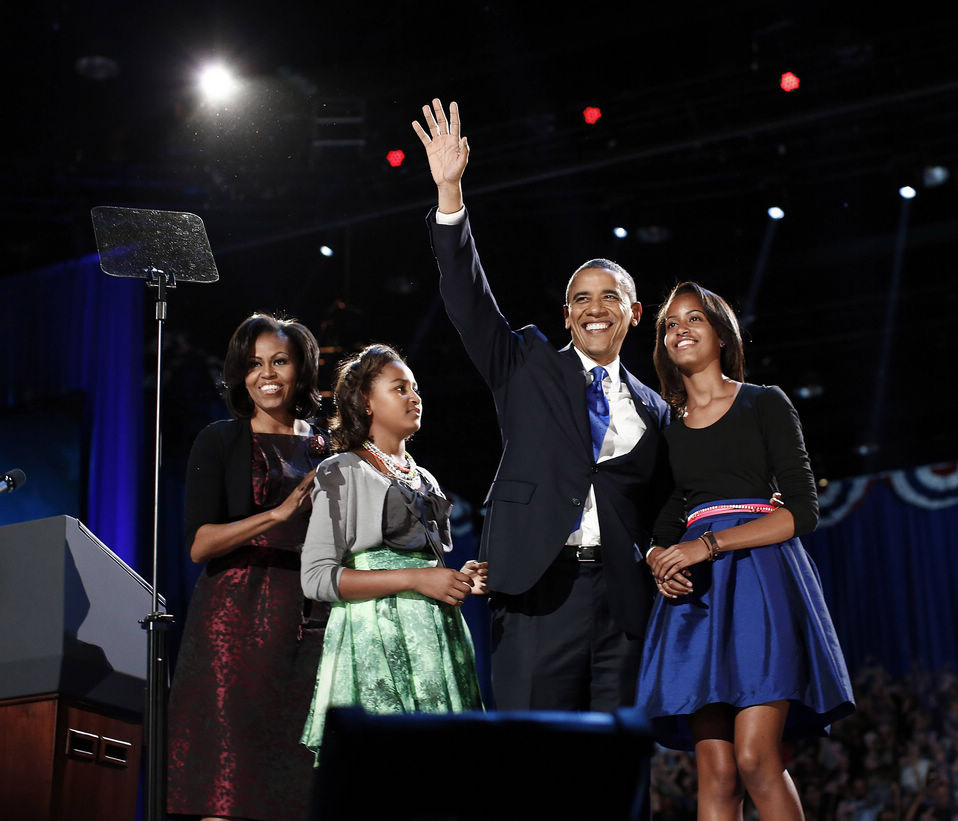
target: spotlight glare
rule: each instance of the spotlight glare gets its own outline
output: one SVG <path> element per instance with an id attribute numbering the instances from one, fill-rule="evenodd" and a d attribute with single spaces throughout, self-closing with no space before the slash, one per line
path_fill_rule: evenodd
<path id="1" fill-rule="evenodd" d="M 801 385 L 796 389 L 796 393 L 799 398 L 806 399 L 810 399 L 819 397 L 823 395 L 824 389 L 822 385 L 817 383 L 809 383 L 811 384 Z"/>
<path id="2" fill-rule="evenodd" d="M 198 81 L 199 87 L 203 95 L 212 102 L 224 101 L 234 93 L 238 85 L 235 78 L 228 68 L 221 64 L 212 64 L 201 70 Z"/>
<path id="3" fill-rule="evenodd" d="M 626 238 L 628 236 L 628 232 L 626 228 L 619 226 L 613 228 L 613 232 L 614 236 L 620 239 Z"/>
<path id="4" fill-rule="evenodd" d="M 400 167 L 405 159 L 405 155 L 403 151 L 399 149 L 389 150 L 386 156 L 386 160 L 391 167 L 396 168 Z"/>
<path id="5" fill-rule="evenodd" d="M 917 193 L 915 189 L 911 186 L 906 185 L 901 187 L 898 192 L 901 197 L 909 200 L 914 198 Z"/>
<path id="6" fill-rule="evenodd" d="M 601 108 L 594 106 L 587 106 L 582 113 L 585 122 L 590 125 L 594 125 L 602 116 Z"/>
<path id="7" fill-rule="evenodd" d="M 642 226 L 636 229 L 636 237 L 639 242 L 646 244 L 662 244 L 670 240 L 671 236 L 671 231 L 667 226 L 650 225 Z"/>
<path id="8" fill-rule="evenodd" d="M 119 63 L 111 57 L 100 55 L 91 55 L 78 58 L 75 63 L 75 70 L 80 76 L 97 81 L 112 79 L 120 73 Z"/>
<path id="9" fill-rule="evenodd" d="M 326 245 L 322 245 L 319 250 L 321 255 L 325 257 L 332 257 L 334 253 L 333 249 Z"/>
<path id="10" fill-rule="evenodd" d="M 768 208 L 767 213 L 770 218 L 774 220 L 779 220 L 783 219 L 785 215 L 785 211 L 781 208 L 777 206 L 773 206 Z"/>
<path id="11" fill-rule="evenodd" d="M 800 84 L 800 78 L 790 71 L 782 74 L 780 78 L 780 87 L 787 93 L 799 88 Z"/>
<path id="12" fill-rule="evenodd" d="M 926 188 L 931 188 L 939 186 L 947 182 L 950 177 L 949 169 L 943 166 L 937 165 L 926 167 L 923 171 L 923 183 Z"/>

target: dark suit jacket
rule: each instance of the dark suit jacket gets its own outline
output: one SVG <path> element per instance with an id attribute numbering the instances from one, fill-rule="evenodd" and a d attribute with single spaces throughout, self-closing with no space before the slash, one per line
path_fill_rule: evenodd
<path id="1" fill-rule="evenodd" d="M 467 219 L 458 226 L 436 225 L 432 211 L 426 221 L 441 274 L 440 290 L 449 316 L 459 332 L 468 354 L 493 392 L 503 443 L 503 453 L 486 501 L 488 506 L 479 555 L 489 562 L 489 588 L 498 593 L 519 594 L 529 590 L 552 564 L 579 518 L 591 484 L 594 488 L 603 550 L 603 563 L 612 612 L 619 626 L 636 637 L 643 634 L 654 590 L 649 571 L 637 561 L 650 543 L 652 521 L 672 488 L 662 432 L 668 421 L 668 408 L 659 395 L 621 368 L 621 378 L 628 386 L 647 431 L 631 453 L 596 464 L 593 459 L 585 392 L 587 384 L 579 358 L 570 345 L 558 352 L 533 325 L 513 331 L 499 310 L 480 263 Z"/>

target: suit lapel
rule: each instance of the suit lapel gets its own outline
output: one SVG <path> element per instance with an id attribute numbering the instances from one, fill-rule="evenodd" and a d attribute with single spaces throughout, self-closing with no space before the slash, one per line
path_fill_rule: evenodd
<path id="1" fill-rule="evenodd" d="M 590 454 L 592 453 L 592 441 L 586 399 L 586 381 L 581 361 L 573 348 L 571 344 L 559 351 L 560 356 L 562 385 L 563 394 L 569 398 L 571 412 L 575 422 L 575 428 L 580 441 L 580 445 L 585 447 Z"/>
<path id="2" fill-rule="evenodd" d="M 627 385 L 633 397 L 635 406 L 640 417 L 645 424 L 648 431 L 657 432 L 659 429 L 659 423 L 657 418 L 653 416 L 649 410 L 646 397 L 644 391 L 644 386 L 622 366 L 620 361 L 620 377 Z"/>

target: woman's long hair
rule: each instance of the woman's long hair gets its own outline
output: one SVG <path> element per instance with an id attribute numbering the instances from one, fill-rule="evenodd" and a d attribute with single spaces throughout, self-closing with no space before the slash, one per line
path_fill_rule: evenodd
<path id="1" fill-rule="evenodd" d="M 654 364 L 660 383 L 660 393 L 671 408 L 673 419 L 681 418 L 686 411 L 687 395 L 680 371 L 669 356 L 665 341 L 665 324 L 669 309 L 677 297 L 686 294 L 693 294 L 699 301 L 710 324 L 722 343 L 720 364 L 723 375 L 740 382 L 744 381 L 744 352 L 740 329 L 735 313 L 723 298 L 694 282 L 688 281 L 676 285 L 661 306 L 657 314 L 655 327 L 656 339 L 653 357 Z"/>

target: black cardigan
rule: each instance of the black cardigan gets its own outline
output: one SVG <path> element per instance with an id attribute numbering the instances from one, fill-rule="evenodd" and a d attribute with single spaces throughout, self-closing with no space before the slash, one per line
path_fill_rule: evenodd
<path id="1" fill-rule="evenodd" d="M 197 531 L 202 525 L 226 523 L 246 518 L 253 513 L 252 472 L 252 437 L 249 419 L 215 421 L 199 432 L 191 450 L 187 470 L 185 504 L 185 543 L 188 550 L 192 545 Z"/>

